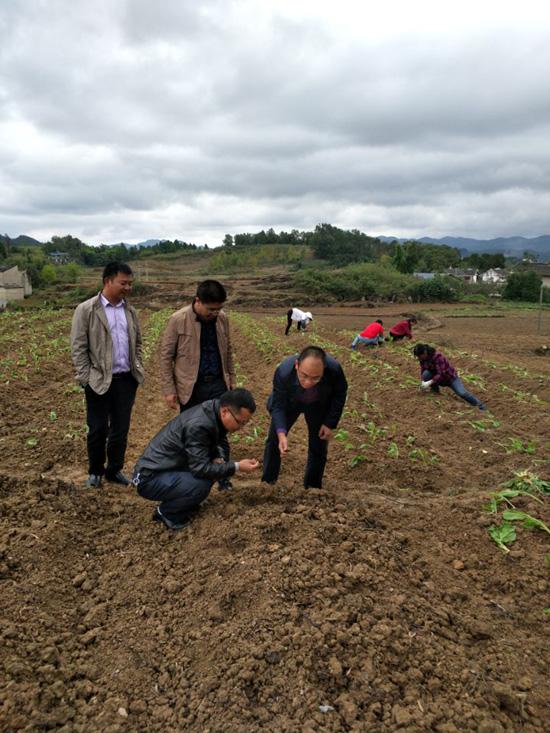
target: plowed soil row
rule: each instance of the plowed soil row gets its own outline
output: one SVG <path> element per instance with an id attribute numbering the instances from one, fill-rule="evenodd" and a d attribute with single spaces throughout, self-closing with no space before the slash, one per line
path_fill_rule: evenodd
<path id="1" fill-rule="evenodd" d="M 235 352 L 242 380 L 258 399 L 258 417 L 232 445 L 234 457 L 260 456 L 268 421 L 264 406 L 276 361 L 312 340 L 329 344 L 350 378 L 350 397 L 341 426 L 349 438 L 332 443 L 324 490 L 302 489 L 306 437 L 300 420 L 291 433 L 291 449 L 276 487 L 264 487 L 255 476 L 236 480 L 232 494 L 213 491 L 189 530 L 173 535 L 151 521 L 152 506 L 129 491 L 107 484 L 99 491 L 84 490 L 85 438 L 66 429 L 78 421 L 81 395 L 67 391 L 72 375 L 65 352 L 25 384 L 11 384 L 9 399 L 3 389 L 0 406 L 10 425 L 2 433 L 0 582 L 2 592 L 0 726 L 1 730 L 126 731 L 403 731 L 544 733 L 547 722 L 549 669 L 547 535 L 518 529 L 518 541 L 507 556 L 494 546 L 486 530 L 492 519 L 481 510 L 487 496 L 518 469 L 529 469 L 548 479 L 548 387 L 546 362 L 523 355 L 517 360 L 505 356 L 493 324 L 479 318 L 471 335 L 455 320 L 443 322 L 445 347 L 465 353 L 453 359 L 461 372 L 483 377 L 484 397 L 500 427 L 479 431 L 469 423 L 486 417 L 445 392 L 438 400 L 417 392 L 417 367 L 405 348 L 395 347 L 354 356 L 348 351 L 349 333 L 364 325 L 343 313 L 316 318 L 314 334 L 285 336 L 270 314 L 253 314 L 256 331 L 249 321 L 234 328 Z M 154 353 L 134 411 L 127 464 L 131 466 L 151 436 L 172 416 L 161 400 Z M 505 452 L 510 438 L 519 436 L 536 444 L 534 453 Z M 549 509 L 521 499 L 516 505 L 550 522 Z M 529 371 L 520 390 L 512 363 Z M 437 344 L 437 329 L 426 328 L 417 335 Z M 271 336 L 272 348 L 257 343 L 260 330 Z M 372 440 L 368 422 L 388 431 Z M 361 451 L 366 456 L 353 469 L 349 461 Z M 536 395 L 540 401 L 513 396 L 519 391 Z M 27 446 L 25 426 L 39 442 Z M 399 447 L 397 459 L 387 454 L 392 442 Z M 479 358 L 502 364 L 504 368 L 486 365 Z M 529 337 L 512 330 L 519 342 Z"/>

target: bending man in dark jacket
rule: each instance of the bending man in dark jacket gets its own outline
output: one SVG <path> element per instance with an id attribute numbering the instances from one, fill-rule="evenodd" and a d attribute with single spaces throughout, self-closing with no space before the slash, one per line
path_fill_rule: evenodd
<path id="1" fill-rule="evenodd" d="M 267 407 L 272 416 L 272 420 L 264 454 L 262 480 L 268 483 L 275 483 L 279 476 L 281 459 L 288 451 L 288 432 L 302 412 L 308 427 L 308 456 L 304 482 L 305 488 L 321 488 L 329 442 L 341 416 L 347 395 L 347 382 L 340 364 L 318 347 L 308 346 L 299 355 L 286 357 L 276 369 L 273 382 L 273 390 L 268 400 Z"/>
<path id="2" fill-rule="evenodd" d="M 164 523 L 167 528 L 174 530 L 181 529 L 190 523 L 190 514 L 206 499 L 214 482 L 229 477 L 238 472 L 248 473 L 260 468 L 257 459 L 245 459 L 238 461 L 226 461 L 222 444 L 228 432 L 235 432 L 247 424 L 257 407 L 250 391 L 240 388 L 225 392 L 219 399 L 208 400 L 195 407 L 183 412 L 168 423 L 151 441 L 135 466 L 133 483 L 142 497 L 161 502 L 154 512 L 153 519 Z"/>

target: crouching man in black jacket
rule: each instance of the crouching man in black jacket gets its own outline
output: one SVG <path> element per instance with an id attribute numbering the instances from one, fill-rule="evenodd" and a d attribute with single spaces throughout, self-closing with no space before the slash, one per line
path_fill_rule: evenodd
<path id="1" fill-rule="evenodd" d="M 235 432 L 247 424 L 256 408 L 252 394 L 246 389 L 239 388 L 225 392 L 219 399 L 208 400 L 182 413 L 170 421 L 151 441 L 135 466 L 133 482 L 142 497 L 161 502 L 154 512 L 153 519 L 164 523 L 167 528 L 174 530 L 184 529 L 190 522 L 190 516 L 208 496 L 213 483 L 227 478 L 236 473 L 248 473 L 259 469 L 259 463 L 257 459 L 226 460 L 222 444 L 228 432 Z"/>

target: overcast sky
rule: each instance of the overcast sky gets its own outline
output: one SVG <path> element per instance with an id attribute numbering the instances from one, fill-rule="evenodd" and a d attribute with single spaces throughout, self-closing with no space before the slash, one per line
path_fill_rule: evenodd
<path id="1" fill-rule="evenodd" d="M 217 247 L 225 234 L 264 229 L 311 229 L 321 221 L 375 235 L 491 237 L 550 234 L 550 2 L 428 1 L 221 0 L 3 0 L 0 11 L 0 233 L 30 235 L 42 240 L 69 233 L 91 244 L 170 237 Z"/>

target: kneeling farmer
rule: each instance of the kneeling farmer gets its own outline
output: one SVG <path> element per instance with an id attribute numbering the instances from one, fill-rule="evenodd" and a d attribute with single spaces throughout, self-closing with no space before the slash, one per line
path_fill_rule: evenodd
<path id="1" fill-rule="evenodd" d="M 173 530 L 183 529 L 190 523 L 192 514 L 208 496 L 214 482 L 222 480 L 240 472 L 248 473 L 259 469 L 259 463 L 257 459 L 224 460 L 223 442 L 228 433 L 236 432 L 247 424 L 256 408 L 252 394 L 246 389 L 238 388 L 224 393 L 219 399 L 212 399 L 183 412 L 168 423 L 151 441 L 135 466 L 133 483 L 142 497 L 160 502 L 153 515 L 153 519 L 164 523 L 167 528 Z"/>

